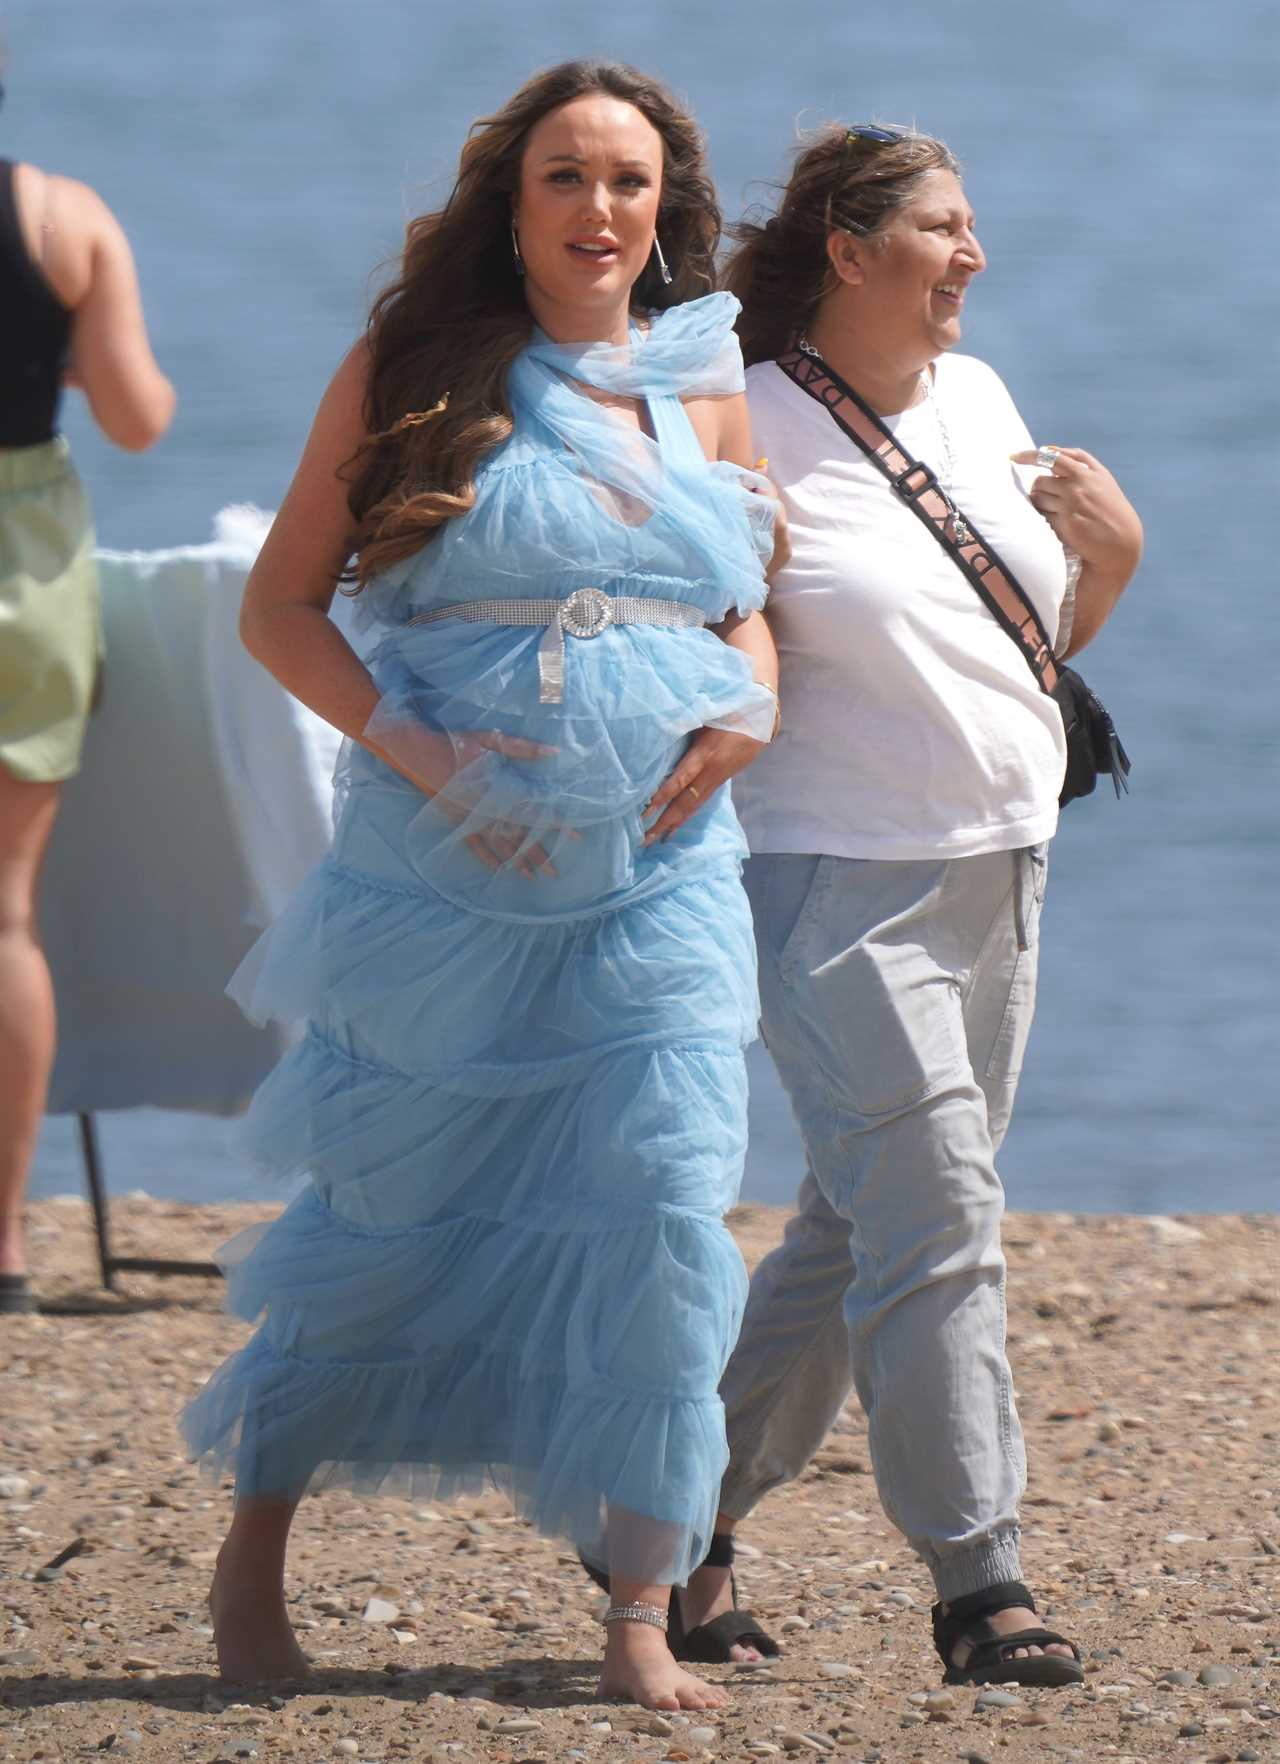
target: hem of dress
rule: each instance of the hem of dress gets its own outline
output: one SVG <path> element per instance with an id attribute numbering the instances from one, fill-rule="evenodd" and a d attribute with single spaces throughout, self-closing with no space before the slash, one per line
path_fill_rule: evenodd
<path id="1" fill-rule="evenodd" d="M 713 1383 L 706 1392 L 621 1392 L 528 1371 L 510 1345 L 461 1346 L 394 1365 L 329 1363 L 284 1357 L 262 1331 L 225 1363 L 182 1414 L 187 1449 L 205 1482 L 233 1474 L 238 1497 L 300 1498 L 340 1485 L 364 1496 L 383 1493 L 446 1501 L 487 1486 L 500 1490 L 545 1535 L 567 1539 L 578 1549 L 599 1548 L 608 1512 L 610 1540 L 623 1546 L 619 1571 L 660 1585 L 684 1580 L 710 1544 L 717 1489 L 726 1465 L 722 1405 Z M 459 1391 L 459 1378 L 475 1380 L 475 1390 Z"/>

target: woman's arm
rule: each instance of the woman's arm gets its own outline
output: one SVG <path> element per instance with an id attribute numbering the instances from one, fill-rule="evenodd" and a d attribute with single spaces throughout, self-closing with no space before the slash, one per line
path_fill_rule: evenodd
<path id="1" fill-rule="evenodd" d="M 647 805 L 644 817 L 657 816 L 646 835 L 646 845 L 664 839 L 701 809 L 718 788 L 757 758 L 766 743 L 737 732 L 709 727 L 697 731 L 683 757 Z M 761 611 L 744 615 L 734 612 L 712 629 L 722 640 L 745 655 L 757 682 L 777 694 L 778 660 L 772 635 Z M 751 457 L 751 436 L 745 394 L 722 400 L 716 457 L 747 467 Z"/>
<path id="2" fill-rule="evenodd" d="M 454 772 L 452 750 L 444 738 L 410 724 L 396 727 L 394 756 L 366 733 L 381 698 L 372 676 L 328 615 L 340 574 L 348 560 L 352 522 L 342 470 L 366 439 L 364 405 L 368 354 L 362 340 L 343 359 L 322 398 L 296 472 L 247 581 L 240 616 L 240 634 L 247 650 L 295 697 L 338 730 L 378 756 L 430 794 L 439 789 Z"/>
<path id="3" fill-rule="evenodd" d="M 1062 656 L 1065 660 L 1085 647 L 1104 625 L 1140 563 L 1143 546 L 1142 523 L 1111 473 L 1096 458 L 1079 448 L 1060 448 L 1051 470 L 1042 473 L 1030 489 L 1030 497 L 1063 544 L 1081 556 L 1071 634 Z M 1016 463 L 1035 464 L 1037 455 L 1032 449 L 1012 455 Z"/>
<path id="4" fill-rule="evenodd" d="M 85 392 L 94 420 L 110 440 L 129 451 L 142 451 L 156 442 L 168 429 L 177 402 L 174 389 L 155 361 L 147 334 L 134 259 L 126 235 L 106 203 L 88 186 L 24 166 L 17 191 L 29 248 L 33 232 L 38 243 L 32 254 L 61 300 L 73 313 L 69 383 Z"/>
<path id="5" fill-rule="evenodd" d="M 363 341 L 346 354 L 320 402 L 301 460 L 246 584 L 239 629 L 246 648 L 295 697 L 349 737 L 362 742 L 380 696 L 371 676 L 328 615 L 339 575 L 348 560 L 351 521 L 342 469 L 366 438 L 364 403 L 367 356 Z"/>
<path id="6" fill-rule="evenodd" d="M 755 458 L 747 397 L 744 392 L 722 401 L 718 458 L 767 476 L 768 459 Z M 773 549 L 765 570 L 766 580 L 772 580 L 777 571 L 784 567 L 791 555 L 785 510 L 775 487 L 772 497 L 776 505 L 773 533 Z M 767 494 L 764 490 L 753 485 L 754 494 Z"/>
<path id="7" fill-rule="evenodd" d="M 443 790 L 459 768 L 487 749 L 527 761 L 546 757 L 552 750 L 537 743 L 487 730 L 452 739 L 406 719 L 375 741 L 367 730 L 381 697 L 372 676 L 328 616 L 339 574 L 348 560 L 351 521 L 342 469 L 367 436 L 363 414 L 368 355 L 362 341 L 343 360 L 323 397 L 299 466 L 248 580 L 241 609 L 240 632 L 247 649 L 292 695 L 429 796 Z M 510 860 L 527 876 L 552 867 L 541 847 L 502 831 L 478 829 L 466 841 L 479 859 L 493 869 Z"/>
<path id="8" fill-rule="evenodd" d="M 710 627 L 728 645 L 737 649 L 746 656 L 756 682 L 763 685 L 776 694 L 778 675 L 778 659 L 772 634 L 762 612 L 756 611 L 743 615 L 735 611 L 717 625 Z"/>
<path id="9" fill-rule="evenodd" d="M 750 662 L 755 679 L 777 694 L 778 662 L 773 637 L 762 612 L 756 611 L 744 616 L 734 613 L 714 628 L 724 641 L 743 652 Z M 724 401 L 718 458 L 740 465 L 763 470 L 763 462 L 751 463 L 753 447 L 748 406 L 745 393 Z M 779 499 L 774 549 L 766 575 L 783 564 L 790 554 L 785 532 L 785 518 Z"/>

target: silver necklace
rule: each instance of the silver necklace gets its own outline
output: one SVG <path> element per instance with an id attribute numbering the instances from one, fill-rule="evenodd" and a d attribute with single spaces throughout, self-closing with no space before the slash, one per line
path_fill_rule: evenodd
<path id="1" fill-rule="evenodd" d="M 941 490 L 950 510 L 947 523 L 948 534 L 956 544 L 963 545 L 970 539 L 970 531 L 954 502 L 955 456 L 949 431 L 937 398 L 931 372 L 927 367 L 921 374 L 925 403 L 929 405 L 937 431 L 939 448 L 939 463 L 935 473 Z"/>
<path id="2" fill-rule="evenodd" d="M 924 396 L 922 402 L 929 405 L 937 428 L 941 469 L 934 468 L 934 475 L 938 490 L 949 510 L 945 526 L 948 537 L 957 545 L 967 544 L 973 535 L 956 507 L 952 493 L 955 475 L 955 456 L 949 432 L 936 397 L 931 371 L 926 367 L 920 376 Z M 797 348 L 822 364 L 823 358 L 802 331 L 797 339 Z"/>

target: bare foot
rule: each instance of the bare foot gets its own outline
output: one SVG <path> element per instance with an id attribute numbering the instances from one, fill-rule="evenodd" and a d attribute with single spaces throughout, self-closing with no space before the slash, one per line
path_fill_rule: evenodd
<path id="1" fill-rule="evenodd" d="M 724 1692 L 687 1672 L 672 1657 L 663 1634 L 655 1626 L 617 1621 L 609 1626 L 603 1669 L 597 1692 L 598 1697 L 629 1701 L 654 1710 L 709 1710 L 725 1707 L 729 1700 Z"/>
<path id="2" fill-rule="evenodd" d="M 1039 1625 L 1042 1620 L 1027 1607 L 1011 1607 L 991 1614 L 986 1619 L 998 1634 L 1007 1634 Z M 1039 1646 L 1021 1647 L 1008 1651 L 1007 1659 L 1026 1658 L 1046 1654 L 1075 1659 L 1071 1646 L 1052 1644 L 1045 1649 Z M 971 1645 L 963 1641 L 957 1643 L 951 1655 L 951 1664 L 962 1671 L 972 1651 Z"/>
<path id="3" fill-rule="evenodd" d="M 686 1630 L 702 1625 L 733 1608 L 730 1569 L 704 1565 L 692 1574 L 686 1587 L 672 1592 L 680 1602 L 680 1610 Z M 759 1663 L 765 1658 L 759 1650 L 750 1645 L 738 1643 L 730 1647 L 730 1659 L 737 1663 Z"/>
<path id="4" fill-rule="evenodd" d="M 241 1682 L 302 1678 L 308 1675 L 311 1666 L 298 1644 L 288 1620 L 282 1589 L 265 1588 L 251 1578 L 234 1578 L 220 1556 L 208 1600 L 213 1623 L 219 1672 L 226 1681 Z"/>

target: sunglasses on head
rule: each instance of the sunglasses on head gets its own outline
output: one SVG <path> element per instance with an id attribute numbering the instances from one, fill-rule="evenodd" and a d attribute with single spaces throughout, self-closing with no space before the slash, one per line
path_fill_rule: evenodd
<path id="1" fill-rule="evenodd" d="M 905 138 L 901 131 L 883 128 L 875 125 L 855 124 L 848 127 L 845 133 L 845 145 L 852 145 L 856 142 L 870 142 L 880 144 L 891 144 L 899 142 Z"/>

